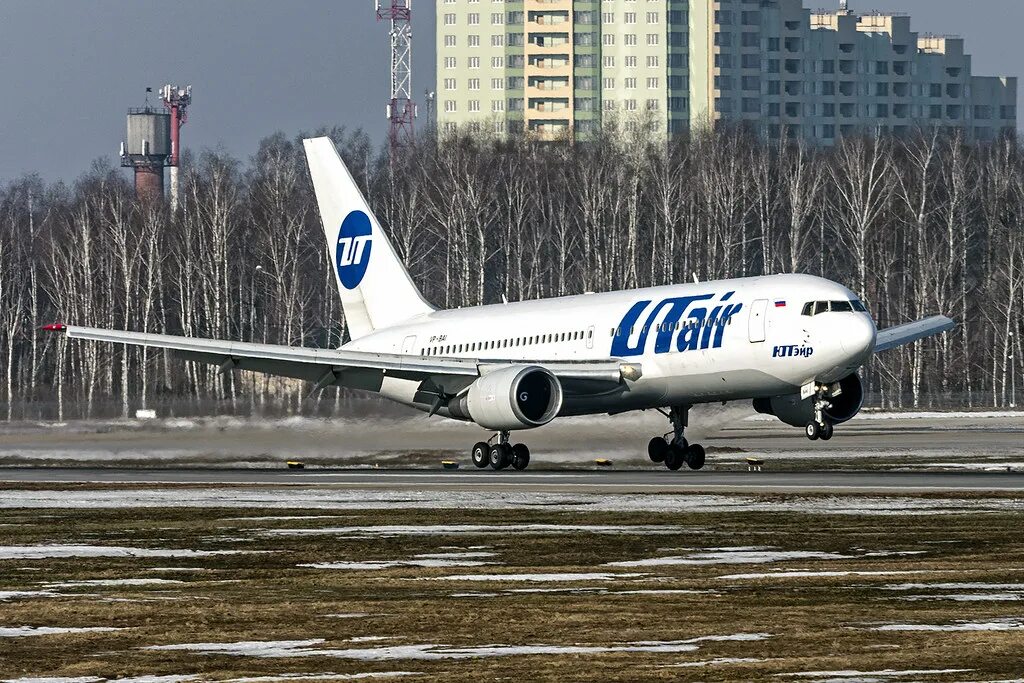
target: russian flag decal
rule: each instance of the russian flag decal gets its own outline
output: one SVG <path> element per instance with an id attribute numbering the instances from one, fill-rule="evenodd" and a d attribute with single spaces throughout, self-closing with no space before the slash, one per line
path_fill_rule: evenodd
<path id="1" fill-rule="evenodd" d="M 785 307 L 786 305 L 786 301 L 782 300 L 775 300 L 774 304 L 776 308 Z"/>

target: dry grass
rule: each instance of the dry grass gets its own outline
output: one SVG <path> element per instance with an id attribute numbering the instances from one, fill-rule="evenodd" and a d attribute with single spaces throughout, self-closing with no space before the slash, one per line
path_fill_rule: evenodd
<path id="1" fill-rule="evenodd" d="M 282 521 L 237 519 L 249 515 L 331 515 L 331 510 L 122 510 L 13 510 L 0 516 L 0 546 L 58 543 L 269 552 L 192 558 L 90 558 L 0 561 L 0 590 L 38 590 L 47 583 L 96 579 L 165 578 L 187 583 L 134 587 L 54 588 L 61 596 L 0 601 L 0 626 L 114 626 L 124 631 L 0 639 L 0 671 L 5 677 L 199 674 L 204 679 L 290 673 L 417 671 L 423 680 L 752 680 L 809 670 L 973 669 L 969 674 L 916 677 L 933 681 L 998 679 L 1021 675 L 1024 632 L 878 632 L 868 626 L 881 623 L 944 623 L 1024 616 L 1024 602 L 907 601 L 905 592 L 882 590 L 887 583 L 971 582 L 1024 583 L 1024 545 L 1019 514 L 987 514 L 897 517 L 750 513 L 634 514 L 451 510 L 339 511 L 335 518 Z M 696 652 L 518 656 L 430 661 L 363 661 L 326 657 L 253 658 L 140 649 L 160 644 L 325 638 L 325 647 L 341 649 L 432 643 L 465 646 L 492 644 L 613 645 L 638 641 L 671 641 L 744 632 L 772 634 L 761 642 L 702 642 Z M 607 562 L 686 554 L 685 548 L 763 546 L 854 555 L 856 559 L 796 560 L 771 564 L 670 565 L 617 570 L 648 573 L 633 579 L 546 584 L 501 581 L 500 573 L 616 571 Z M 400 559 L 485 544 L 499 566 L 474 568 L 399 568 L 371 571 L 321 570 L 296 566 L 311 562 Z M 487 532 L 388 538 L 327 535 L 267 536 L 266 529 L 380 525 L 484 524 Z M 656 525 L 671 533 L 515 533 L 522 523 Z M 781 569 L 840 571 L 914 571 L 907 575 L 782 578 L 721 580 L 718 576 Z M 543 586 L 639 590 L 687 589 L 711 592 L 691 594 L 507 593 L 509 589 Z M 765 661 L 686 668 L 671 665 L 724 658 L 757 658 Z M 441 575 L 495 574 L 492 580 L 469 583 L 424 579 Z M 869 556 L 880 551 L 926 551 L 917 555 Z M 149 571 L 155 567 L 191 567 L 189 572 Z M 381 642 L 345 642 L 369 636 L 392 638 Z M 451 597 L 464 592 L 499 593 L 482 597 Z M 364 613 L 364 618 L 333 618 L 337 613 Z"/>

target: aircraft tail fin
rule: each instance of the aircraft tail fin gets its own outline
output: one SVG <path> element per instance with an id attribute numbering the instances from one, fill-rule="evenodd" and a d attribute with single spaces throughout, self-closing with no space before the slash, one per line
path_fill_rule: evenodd
<path id="1" fill-rule="evenodd" d="M 304 140 L 304 147 L 326 237 L 329 257 L 333 264 L 342 303 L 351 338 L 356 339 L 369 333 L 436 310 L 424 300 L 369 207 L 331 140 L 326 137 Z"/>

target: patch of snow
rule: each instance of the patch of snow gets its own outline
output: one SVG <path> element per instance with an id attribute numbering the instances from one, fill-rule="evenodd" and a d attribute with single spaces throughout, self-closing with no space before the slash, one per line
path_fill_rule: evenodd
<path id="1" fill-rule="evenodd" d="M 846 679 L 868 677 L 893 678 L 928 675 L 942 675 L 956 673 L 963 673 L 973 671 L 973 669 L 901 670 L 885 669 L 876 671 L 839 670 L 835 671 L 813 671 L 779 674 L 777 676 L 785 677 Z"/>
<path id="2" fill-rule="evenodd" d="M 162 676 L 156 675 L 147 675 L 143 676 L 124 678 L 112 679 L 107 683 L 184 683 L 188 681 L 195 681 L 199 677 L 195 675 L 166 675 Z"/>
<path id="3" fill-rule="evenodd" d="M 3 679 L 1 683 L 101 683 L 105 679 L 87 676 L 85 677 L 28 677 L 12 679 Z"/>
<path id="4" fill-rule="evenodd" d="M 105 632 L 119 631 L 125 629 L 110 627 L 48 627 L 21 626 L 17 627 L 0 627 L 0 638 L 8 638 L 38 636 L 66 634 L 71 634 Z"/>
<path id="5" fill-rule="evenodd" d="M 540 582 L 602 581 L 611 581 L 619 579 L 634 578 L 649 576 L 645 573 L 580 572 L 578 573 L 566 572 L 558 573 L 488 574 L 469 574 L 432 577 L 424 577 L 425 580 L 472 581 L 480 582 L 505 581 Z"/>
<path id="6" fill-rule="evenodd" d="M 27 546 L 0 546 L 0 560 L 17 559 L 17 560 L 75 558 L 88 557 L 155 557 L 159 558 L 178 557 L 201 557 L 239 554 L 244 551 L 224 550 L 161 549 L 111 546 L 53 544 L 42 544 Z"/>
<path id="7" fill-rule="evenodd" d="M 415 559 L 438 559 L 442 560 L 451 559 L 480 559 L 494 557 L 498 554 L 491 552 L 468 552 L 424 553 L 415 555 Z"/>
<path id="8" fill-rule="evenodd" d="M 330 618 L 350 619 L 348 618 L 360 618 L 370 616 L 366 613 L 334 613 L 322 615 L 325 617 Z"/>
<path id="9" fill-rule="evenodd" d="M 47 584 L 47 588 L 64 588 L 95 587 L 108 586 L 106 587 L 124 586 L 176 585 L 185 584 L 186 582 L 178 580 L 161 579 L 155 578 L 151 579 L 141 578 L 136 578 L 132 579 L 102 579 L 55 583 Z"/>
<path id="10" fill-rule="evenodd" d="M 436 568 L 467 567 L 477 567 L 496 564 L 495 563 L 476 560 L 430 559 L 415 559 L 411 560 L 330 562 L 322 563 L 306 563 L 297 565 L 298 567 L 331 570 L 371 571 L 403 567 Z"/>
<path id="11" fill-rule="evenodd" d="M 261 531 L 264 536 L 335 535 L 357 538 L 435 536 L 439 535 L 490 534 L 495 533 L 495 527 L 491 525 L 453 524 L 449 525 L 394 525 L 269 529 Z M 502 533 L 509 533 L 529 535 L 534 534 L 580 533 L 609 534 L 637 533 L 670 535 L 678 533 L 682 528 L 676 527 L 645 525 L 584 525 L 562 524 L 524 524 L 502 529 Z"/>
<path id="12" fill-rule="evenodd" d="M 698 552 L 683 556 L 669 556 L 630 561 L 607 562 L 605 566 L 624 567 L 649 567 L 679 565 L 749 564 L 759 564 L 795 560 L 819 559 L 824 560 L 854 559 L 854 556 L 815 551 L 785 551 L 764 549 L 754 550 L 747 548 L 736 548 Z"/>
<path id="13" fill-rule="evenodd" d="M 663 666 L 658 668 L 694 668 L 712 666 L 728 665 L 733 664 L 756 663 L 767 661 L 768 660 L 757 658 L 742 658 L 722 657 L 709 660 L 681 663 Z"/>
<path id="14" fill-rule="evenodd" d="M 914 583 L 890 584 L 880 587 L 886 590 L 900 591 L 929 589 L 940 590 L 988 590 L 1011 591 L 1024 591 L 1024 584 L 1018 583 L 1001 584 L 997 583 L 973 582 L 951 582 L 947 583 Z"/>
<path id="15" fill-rule="evenodd" d="M 219 683 L 279 683 L 283 681 L 302 681 L 325 680 L 335 681 L 372 679 L 379 678 L 389 678 L 422 675 L 422 672 L 391 671 L 389 672 L 368 672 L 352 674 L 334 674 L 330 673 L 320 674 L 282 674 L 274 676 L 266 676 L 224 679 Z"/>
<path id="16" fill-rule="evenodd" d="M 30 591 L 16 590 L 14 591 L 0 591 L 0 601 L 5 601 L 15 599 L 38 597 L 54 597 L 60 595 L 47 590 L 32 590 Z"/>
<path id="17" fill-rule="evenodd" d="M 1005 631 L 1014 631 L 1024 629 L 1024 621 L 1012 618 L 1007 618 L 984 622 L 959 621 L 948 624 L 885 624 L 873 627 L 869 630 L 892 632 L 914 631 L 937 632 Z"/>
<path id="18" fill-rule="evenodd" d="M 537 644 L 515 645 L 494 644 L 463 647 L 435 644 L 400 645 L 369 648 L 316 648 L 325 640 L 317 639 L 301 641 L 252 641 L 233 643 L 203 643 L 151 646 L 143 649 L 163 651 L 186 651 L 210 654 L 275 658 L 304 657 L 330 657 L 366 661 L 465 659 L 491 657 L 535 655 L 582 655 L 624 652 L 678 653 L 699 650 L 699 643 L 714 641 L 757 641 L 766 639 L 770 634 L 758 633 L 741 633 L 721 636 L 704 636 L 681 641 L 640 641 L 605 646 Z"/>
<path id="19" fill-rule="evenodd" d="M 864 576 L 883 576 L 905 574 L 912 574 L 929 573 L 925 570 L 864 571 L 851 570 L 835 571 L 824 571 L 795 570 L 787 571 L 733 574 L 714 577 L 720 580 L 752 580 L 778 578 L 831 577 Z"/>
<path id="20" fill-rule="evenodd" d="M 978 602 L 982 601 L 999 602 L 1021 601 L 1024 597 L 1019 593 L 991 593 L 969 594 L 961 594 L 939 593 L 940 594 L 920 595 L 901 595 L 900 599 L 908 601 L 937 601 L 946 600 L 958 602 Z"/>

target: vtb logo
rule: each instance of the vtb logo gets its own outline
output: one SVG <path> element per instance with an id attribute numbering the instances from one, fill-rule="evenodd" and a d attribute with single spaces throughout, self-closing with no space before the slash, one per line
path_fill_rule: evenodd
<path id="1" fill-rule="evenodd" d="M 346 289 L 353 289 L 358 287 L 366 272 L 368 266 L 372 248 L 372 231 L 369 217 L 362 211 L 356 210 L 349 213 L 342 223 L 339 230 L 336 251 L 336 261 L 339 280 Z"/>
<path id="2" fill-rule="evenodd" d="M 652 300 L 637 301 L 624 316 L 614 334 L 611 349 L 611 356 L 618 357 L 642 355 L 647 350 L 649 335 L 654 334 L 654 354 L 662 354 L 675 350 L 681 352 L 703 349 L 721 348 L 723 342 L 725 327 L 729 320 L 742 309 L 742 303 L 728 303 L 735 292 L 729 290 L 716 301 L 714 293 L 691 296 L 667 298 L 658 302 L 651 308 Z M 641 325 L 642 318 L 646 321 Z"/>

